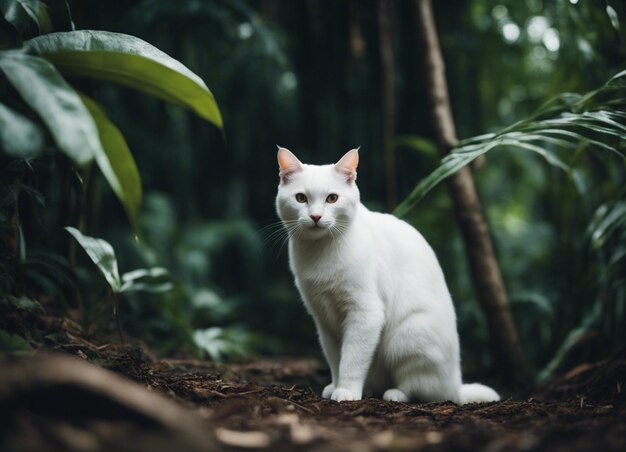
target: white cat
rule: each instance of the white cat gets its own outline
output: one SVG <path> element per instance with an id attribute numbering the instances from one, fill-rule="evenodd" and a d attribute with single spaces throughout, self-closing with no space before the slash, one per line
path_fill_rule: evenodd
<path id="1" fill-rule="evenodd" d="M 347 152 L 335 165 L 304 165 L 287 149 L 279 148 L 278 156 L 280 182 L 276 202 L 277 212 L 289 234 L 289 258 L 296 285 L 316 325 L 321 345 L 331 371 L 332 381 L 323 391 L 322 397 L 338 401 L 361 400 L 364 388 L 391 401 L 452 401 L 459 404 L 500 400 L 494 389 L 480 384 L 462 384 L 460 365 L 459 343 L 454 307 L 440 266 L 434 253 L 421 234 L 408 224 L 391 215 L 373 212 L 361 204 L 356 179 L 358 148 Z"/>

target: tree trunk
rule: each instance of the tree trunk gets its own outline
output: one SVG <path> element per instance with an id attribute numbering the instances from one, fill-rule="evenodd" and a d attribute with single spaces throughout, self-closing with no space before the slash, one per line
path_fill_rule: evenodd
<path id="1" fill-rule="evenodd" d="M 470 168 L 466 166 L 449 178 L 449 188 L 453 201 L 455 212 L 464 240 L 474 286 L 488 322 L 490 336 L 498 368 L 502 376 L 514 385 L 523 385 L 529 382 L 530 375 L 510 309 L 503 279 L 495 255 L 493 246 Z M 426 76 L 426 84 L 431 104 L 431 112 L 440 154 L 445 155 L 456 146 L 458 142 L 447 89 L 444 63 L 440 48 L 432 9 L 431 0 L 416 0 L 417 10 L 417 25 L 419 29 L 421 47 L 419 53 Z"/>
<path id="2" fill-rule="evenodd" d="M 20 248 L 20 223 L 18 202 L 21 186 L 22 168 L 20 162 L 16 160 L 9 160 L 3 158 L 0 162 L 4 167 L 0 175 L 2 178 L 2 184 L 0 184 L 0 197 L 3 201 L 0 213 L 4 219 L 0 223 L 0 261 L 7 262 L 17 262 L 19 258 Z"/>
<path id="3" fill-rule="evenodd" d="M 397 203 L 396 161 L 393 141 L 395 133 L 395 113 L 394 80 L 395 75 L 394 66 L 393 41 L 393 0 L 379 0 L 378 6 L 379 34 L 381 65 L 381 83 L 383 122 L 383 145 L 386 176 L 387 203 L 389 210 L 393 210 Z"/>
<path id="4" fill-rule="evenodd" d="M 359 16 L 358 12 L 359 4 L 358 0 L 352 0 L 349 5 L 349 18 L 350 40 L 351 57 L 353 61 L 357 62 L 361 60 L 365 53 L 365 43 L 359 21 Z"/>

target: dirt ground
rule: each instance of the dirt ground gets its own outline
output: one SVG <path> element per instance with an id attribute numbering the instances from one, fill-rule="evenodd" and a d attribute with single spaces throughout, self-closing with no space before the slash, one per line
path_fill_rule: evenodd
<path id="1" fill-rule="evenodd" d="M 242 449 L 291 450 L 429 450 L 507 451 L 516 450 L 582 451 L 587 450 L 626 450 L 626 406 L 624 392 L 626 381 L 626 349 L 601 363 L 580 366 L 554 382 L 534 397 L 522 400 L 512 398 L 496 403 L 457 406 L 451 403 L 393 403 L 374 399 L 339 403 L 321 399 L 318 394 L 327 377 L 325 368 L 316 360 L 303 358 L 261 359 L 242 364 L 223 365 L 193 360 L 157 360 L 138 345 L 97 344 L 69 335 L 72 339 L 66 344 L 55 347 L 57 352 L 76 356 L 81 366 L 77 377 L 55 376 L 57 367 L 39 367 L 37 356 L 47 356 L 43 349 L 34 357 L 18 359 L 3 357 L 0 369 L 0 450 L 237 450 Z M 102 370 L 84 362 L 93 363 L 138 383 L 127 390 L 123 380 L 110 380 L 109 373 L 103 373 L 105 385 L 85 389 L 86 374 Z M 139 395 L 164 394 L 164 405 L 147 405 L 143 409 L 132 405 L 133 390 Z M 10 373 L 28 363 L 33 365 L 32 370 Z"/>

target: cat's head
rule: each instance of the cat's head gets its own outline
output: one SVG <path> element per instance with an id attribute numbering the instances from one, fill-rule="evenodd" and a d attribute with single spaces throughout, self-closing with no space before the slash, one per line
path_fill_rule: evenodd
<path id="1" fill-rule="evenodd" d="M 325 236 L 334 237 L 341 235 L 350 224 L 355 215 L 360 202 L 359 190 L 356 185 L 356 171 L 358 163 L 358 149 L 349 150 L 336 164 L 322 165 L 302 164 L 295 155 L 287 149 L 279 147 L 278 152 L 279 175 L 280 179 L 276 201 L 277 213 L 292 237 L 299 239 L 317 239 Z"/>

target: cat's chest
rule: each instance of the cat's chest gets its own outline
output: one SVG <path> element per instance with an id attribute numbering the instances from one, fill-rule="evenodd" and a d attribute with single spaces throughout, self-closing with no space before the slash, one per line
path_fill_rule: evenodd
<path id="1" fill-rule="evenodd" d="M 313 247 L 303 248 L 291 247 L 290 252 L 290 262 L 291 270 L 302 285 L 311 286 L 315 286 L 320 290 L 329 291 L 333 291 L 335 287 L 339 287 L 343 286 L 353 278 L 353 274 L 354 264 L 350 258 L 350 254 L 341 249 L 330 247 Z"/>
<path id="2" fill-rule="evenodd" d="M 316 249 L 290 249 L 290 261 L 297 285 L 310 312 L 317 318 L 318 322 L 325 325 L 329 329 L 339 333 L 344 318 L 347 312 L 354 307 L 359 298 L 359 291 L 370 285 L 365 281 L 367 272 L 364 266 L 356 265 L 354 261 L 354 255 L 347 250 L 338 248 L 326 249 L 320 247 Z"/>
<path id="3" fill-rule="evenodd" d="M 351 285 L 338 275 L 333 276 L 326 273 L 322 275 L 316 274 L 316 275 L 304 273 L 300 275 L 295 274 L 297 285 L 307 309 L 316 319 L 319 325 L 323 326 L 328 330 L 340 337 L 343 323 L 347 313 L 354 305 L 355 295 L 351 289 Z"/>

